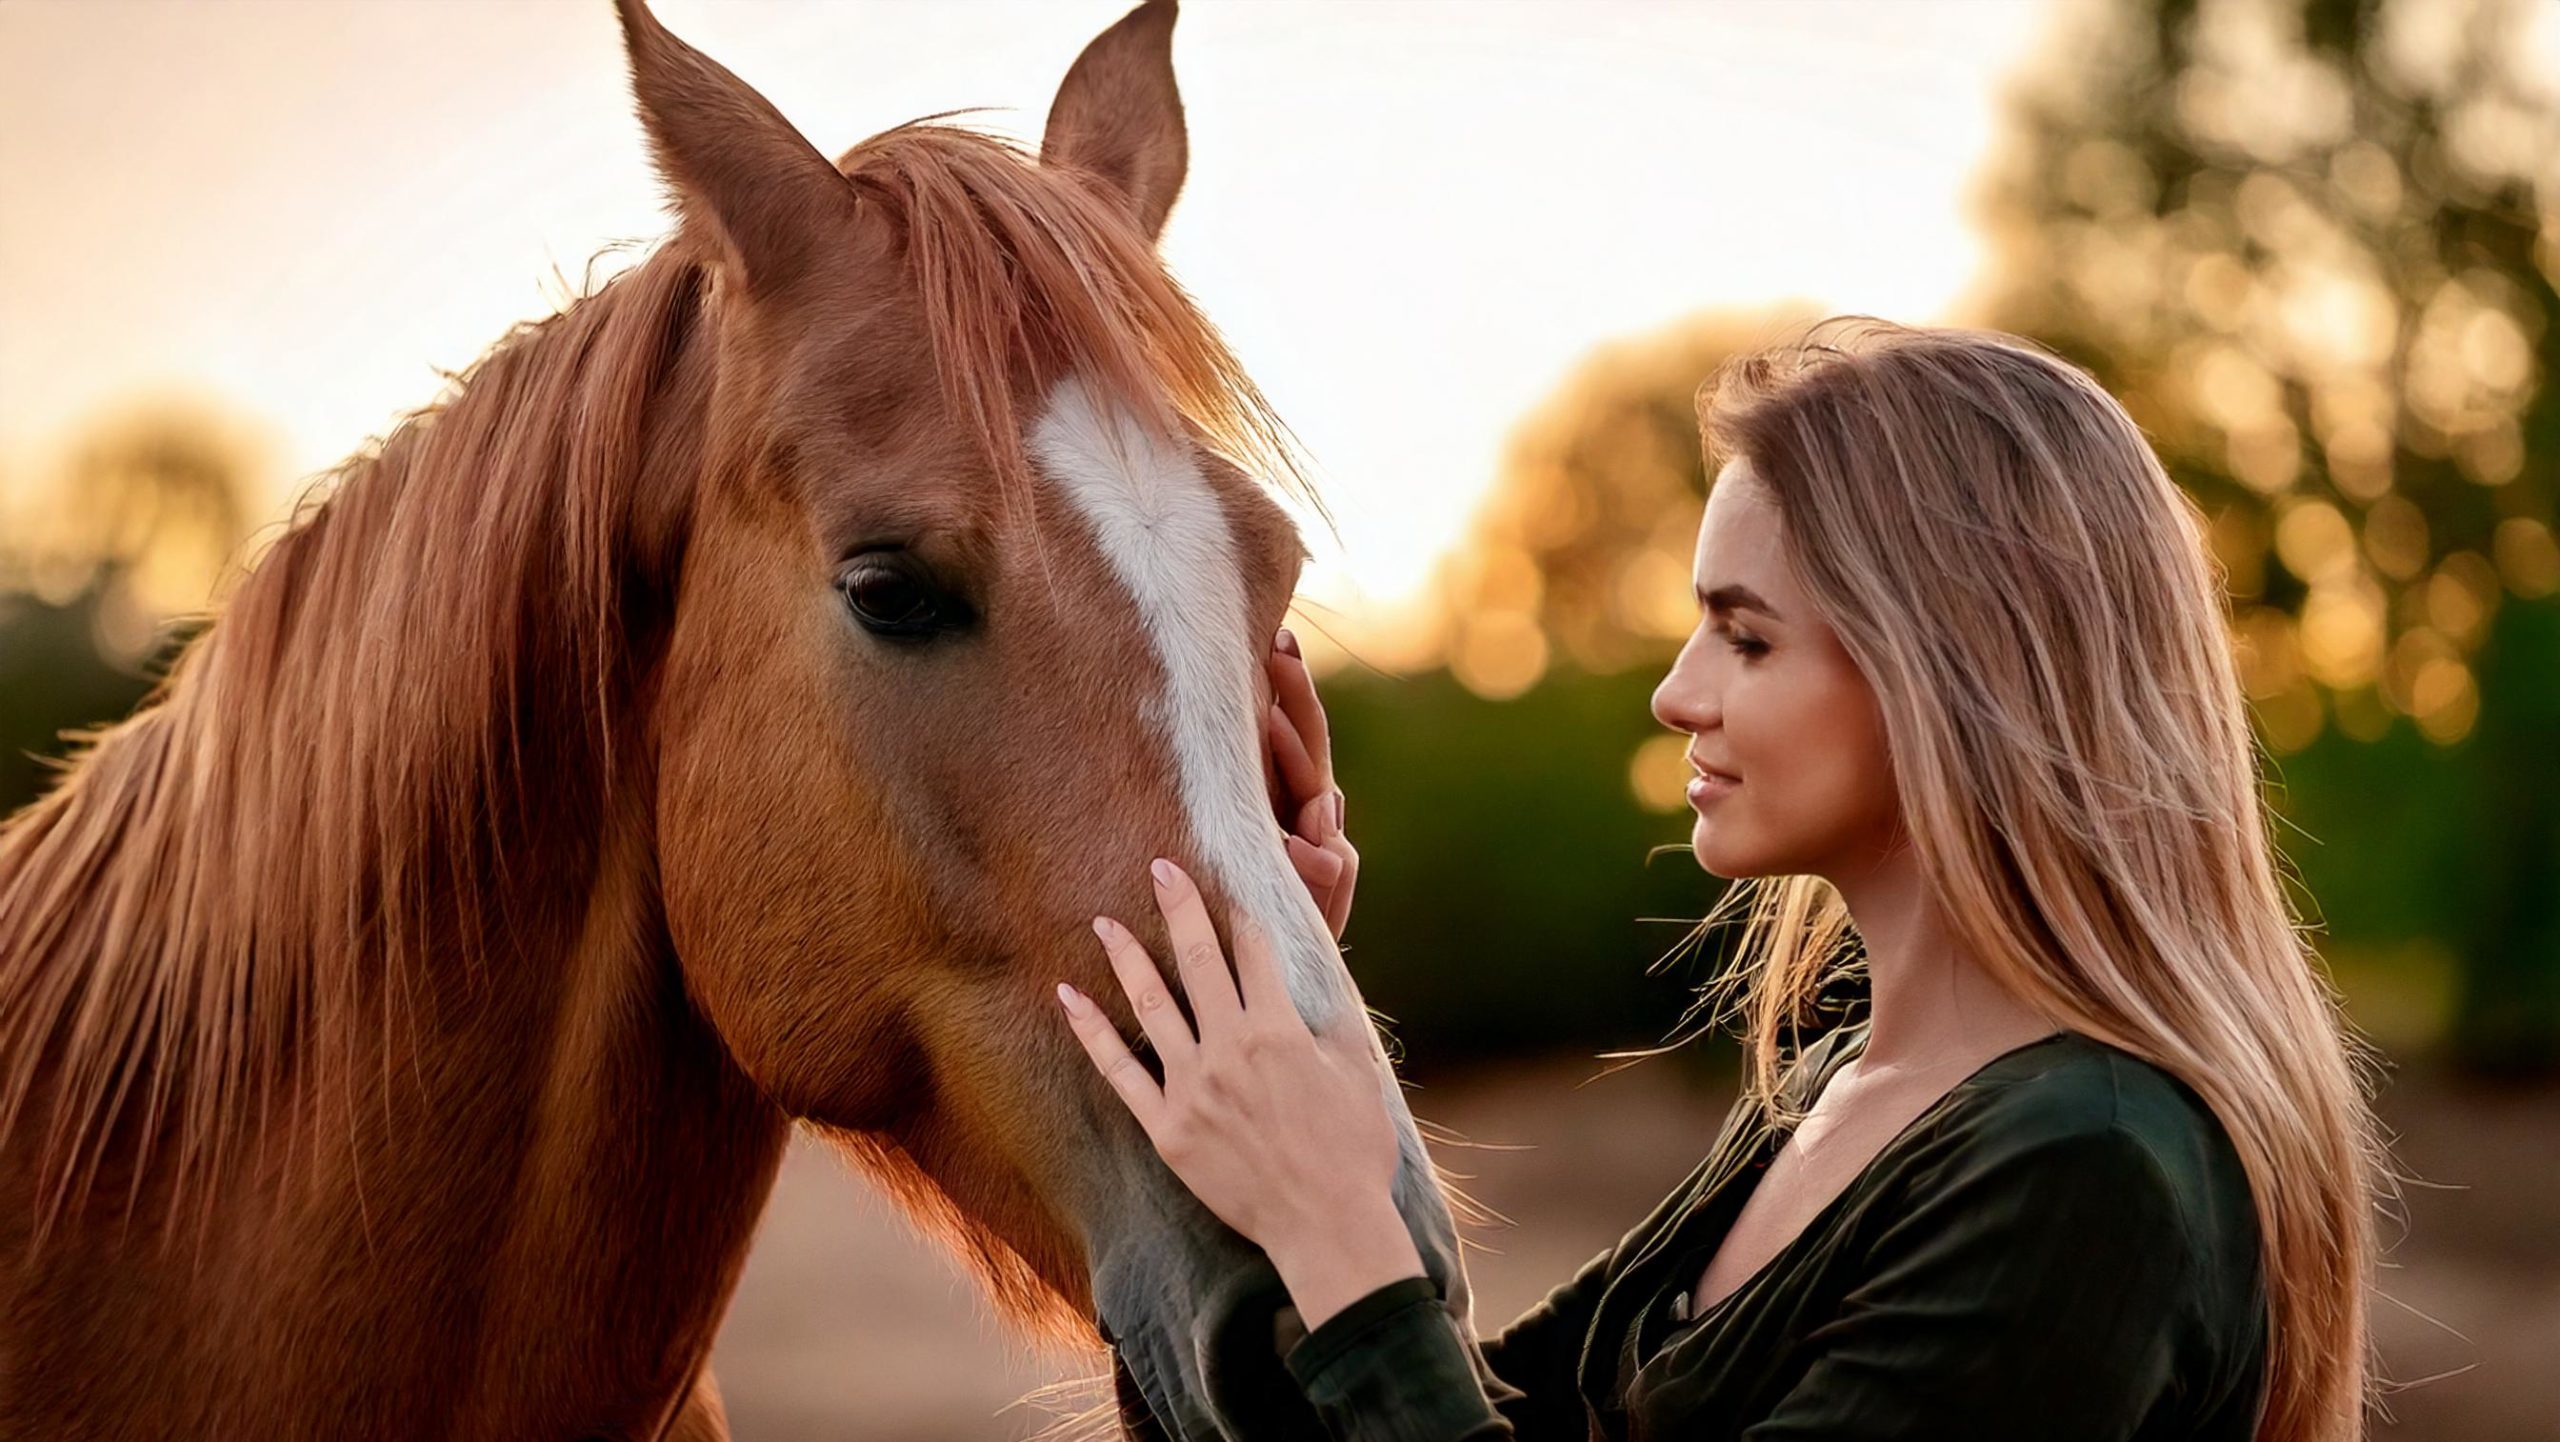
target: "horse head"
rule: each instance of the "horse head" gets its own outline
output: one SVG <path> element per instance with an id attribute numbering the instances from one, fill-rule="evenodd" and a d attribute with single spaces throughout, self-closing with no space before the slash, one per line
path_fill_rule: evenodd
<path id="1" fill-rule="evenodd" d="M 1184 1192 L 1077 1050 L 1049 997 L 1059 979 L 1116 1000 L 1090 918 L 1151 916 L 1144 863 L 1172 855 L 1198 877 L 1216 916 L 1252 919 L 1274 937 L 1302 1015 L 1316 1029 L 1369 1025 L 1350 980 L 1286 859 L 1261 760 L 1265 657 L 1305 555 L 1295 525 L 1264 484 L 1287 478 L 1282 434 L 1235 361 L 1165 273 L 1153 247 L 1185 176 L 1187 141 L 1170 59 L 1173 4 L 1148 3 L 1094 41 L 1065 76 L 1036 156 L 948 126 L 901 126 L 828 161 L 755 91 L 621 0 L 634 92 L 656 159 L 710 278 L 699 322 L 712 380 L 699 431 L 654 439 L 671 491 L 653 525 L 672 605 L 649 704 L 658 882 L 684 989 L 745 1074 L 792 1115 L 829 1135 L 970 1262 L 1008 1311 L 1034 1328 L 1091 1341 L 1097 1321 L 1156 1417 L 1180 1438 L 1281 1436 L 1314 1424 L 1276 1360 L 1291 1322 L 1270 1264 Z M 1468 1300 L 1447 1205 L 1384 1062 L 1380 1078 L 1405 1140 L 1398 1206 L 1462 1325 Z"/>

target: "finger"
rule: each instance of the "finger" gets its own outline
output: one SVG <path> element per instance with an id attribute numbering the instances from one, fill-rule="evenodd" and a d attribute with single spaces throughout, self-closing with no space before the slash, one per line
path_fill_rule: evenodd
<path id="1" fill-rule="evenodd" d="M 1286 775 L 1281 766 L 1277 752 L 1279 743 L 1275 708 L 1267 707 L 1263 719 L 1264 733 L 1262 753 L 1262 768 L 1267 792 L 1271 799 L 1275 817 L 1285 829 L 1289 824 L 1290 808 L 1296 804 Z"/>
<path id="2" fill-rule="evenodd" d="M 1275 700 L 1297 731 L 1323 776 L 1322 789 L 1334 785 L 1328 721 L 1303 657 L 1286 652 L 1275 652 L 1269 664 Z"/>
<path id="3" fill-rule="evenodd" d="M 1241 1004 L 1228 964 L 1202 898 L 1193 880 L 1171 861 L 1159 858 L 1152 865 L 1158 904 L 1164 916 L 1177 959 L 1177 968 L 1196 1023 L 1198 1036 L 1205 1043 L 1240 1021 Z"/>
<path id="4" fill-rule="evenodd" d="M 1286 835 L 1283 840 L 1293 868 L 1297 873 L 1321 921 L 1338 943 L 1342 934 L 1332 923 L 1332 894 L 1343 878 L 1340 860 L 1323 848 L 1311 844 L 1296 835 Z"/>
<path id="5" fill-rule="evenodd" d="M 1328 791 L 1305 801 L 1300 807 L 1292 831 L 1320 847 L 1330 839 L 1341 833 L 1336 823 L 1338 791 Z"/>
<path id="6" fill-rule="evenodd" d="M 1323 908 L 1328 929 L 1338 942 L 1344 934 L 1352 907 L 1358 872 L 1358 855 L 1345 835 L 1337 830 L 1321 848 L 1336 861 L 1339 867 L 1336 881 L 1325 896 Z"/>
<path id="7" fill-rule="evenodd" d="M 1235 966 L 1247 1018 L 1277 1024 L 1300 1020 L 1288 992 L 1281 966 L 1267 933 L 1260 926 L 1231 915 L 1231 934 L 1234 938 Z"/>
<path id="8" fill-rule="evenodd" d="M 1135 936 L 1112 918 L 1096 916 L 1093 930 L 1102 943 L 1116 977 L 1146 1037 L 1162 1061 L 1169 1076 L 1191 1064 L 1197 1044 L 1187 1021 L 1182 1017 L 1153 958 Z"/>
<path id="9" fill-rule="evenodd" d="M 1285 780 L 1280 772 L 1270 732 L 1270 723 L 1266 717 L 1266 742 L 1263 753 L 1263 770 L 1266 792 L 1272 800 L 1275 818 L 1280 819 L 1285 827 L 1286 809 L 1291 799 Z"/>
<path id="10" fill-rule="evenodd" d="M 1067 983 L 1059 983 L 1058 995 L 1073 1031 L 1097 1070 L 1152 1140 L 1164 1106 L 1162 1094 L 1153 1078 L 1131 1053 L 1108 1018 L 1095 1003 Z"/>
<path id="11" fill-rule="evenodd" d="M 1315 800 L 1331 794 L 1321 769 L 1310 755 L 1300 734 L 1282 709 L 1275 705 L 1268 709 L 1266 720 L 1270 740 L 1269 751 L 1283 785 L 1284 808 L 1289 812 L 1300 812 Z M 1312 841 L 1323 832 L 1305 832 Z"/>
<path id="12" fill-rule="evenodd" d="M 1327 849 L 1309 842 L 1300 836 L 1292 834 L 1284 837 L 1284 842 L 1294 869 L 1312 893 L 1321 898 L 1340 881 L 1343 868 L 1343 860 Z"/>

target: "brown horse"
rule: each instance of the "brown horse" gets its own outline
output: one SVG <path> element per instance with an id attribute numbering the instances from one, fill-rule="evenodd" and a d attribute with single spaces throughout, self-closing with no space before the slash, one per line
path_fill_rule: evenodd
<path id="1" fill-rule="evenodd" d="M 1092 1344 L 1098 1325 L 1160 1426 L 1185 1439 L 1289 1435 L 1314 1426 L 1274 1355 L 1290 1324 L 1270 1265 L 1178 1187 L 1051 1015 L 1057 979 L 1114 997 L 1088 918 L 1148 915 L 1144 860 L 1181 857 L 1222 914 L 1254 918 L 1281 942 L 1302 1012 L 1319 1028 L 1367 1022 L 1287 862 L 1262 773 L 1263 658 L 1303 556 L 1295 529 L 1248 468 L 1286 467 L 1282 433 L 1153 252 L 1187 165 L 1167 3 L 1145 5 L 1098 39 L 1067 73 L 1037 154 L 929 123 L 889 130 L 829 164 L 755 92 L 621 0 L 638 109 L 682 221 L 654 255 L 555 317 L 514 332 L 303 510 L 139 714 L 101 735 L 60 785 L 0 831 L 0 1437 L 706 1439 L 726 1434 L 707 1356 L 794 1122 L 837 1138 L 1028 1327 Z M 1447 1205 L 1403 1107 L 1403 1211 L 1462 1325 L 1468 1305 Z"/>

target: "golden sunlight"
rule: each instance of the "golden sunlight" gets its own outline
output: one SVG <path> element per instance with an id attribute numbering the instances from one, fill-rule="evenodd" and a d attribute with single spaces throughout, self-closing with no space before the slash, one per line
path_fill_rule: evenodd
<path id="1" fill-rule="evenodd" d="M 1496 474 L 1509 428 L 1595 344 L 1700 308 L 1799 297 L 1921 321 L 1943 313 L 1980 264 L 1963 194 L 1995 131 L 1999 82 L 2044 29 L 2043 4 L 1622 7 L 1559 3 L 1477 7 L 1458 28 L 1442 6 L 1381 1 L 1354 9 L 1317 3 L 1190 6 L 1175 41 L 1192 134 L 1192 175 L 1165 242 L 1168 257 L 1309 447 L 1340 525 L 1339 546 L 1319 531 L 1308 591 L 1321 627 L 1385 665 L 1433 646 L 1408 620 Z M 0 166 L 12 195 L 47 201 L 0 210 L 0 488 L 49 472 L 74 428 L 137 391 L 203 394 L 271 426 L 281 441 L 255 492 L 260 517 L 278 517 L 299 483 L 383 431 L 507 328 L 581 290 L 591 256 L 665 228 L 631 110 L 607 4 L 240 0 L 224 5 L 0 5 Z M 760 87 L 829 154 L 891 123 L 964 105 L 994 105 L 984 124 L 1033 139 L 1062 68 L 1123 0 L 757 7 L 665 0 L 661 18 Z M 1474 675 L 1534 680 L 1529 644 L 1496 632 L 1474 648 Z"/>

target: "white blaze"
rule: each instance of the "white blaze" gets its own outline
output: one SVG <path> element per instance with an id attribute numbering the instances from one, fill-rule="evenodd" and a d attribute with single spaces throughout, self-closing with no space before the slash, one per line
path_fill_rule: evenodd
<path id="1" fill-rule="evenodd" d="M 1294 1004 L 1312 1027 L 1330 1022 L 1348 1001 L 1337 955 L 1282 848 L 1265 787 L 1258 659 L 1270 638 L 1247 635 L 1246 597 L 1226 516 L 1188 445 L 1162 442 L 1126 413 L 1102 411 L 1078 378 L 1059 384 L 1031 437 L 1031 454 L 1048 479 L 1062 489 L 1093 528 L 1102 552 L 1130 594 L 1166 677 L 1166 689 L 1152 709 L 1174 757 L 1181 800 L 1201 853 L 1198 860 L 1236 906 L 1271 938 Z"/>

